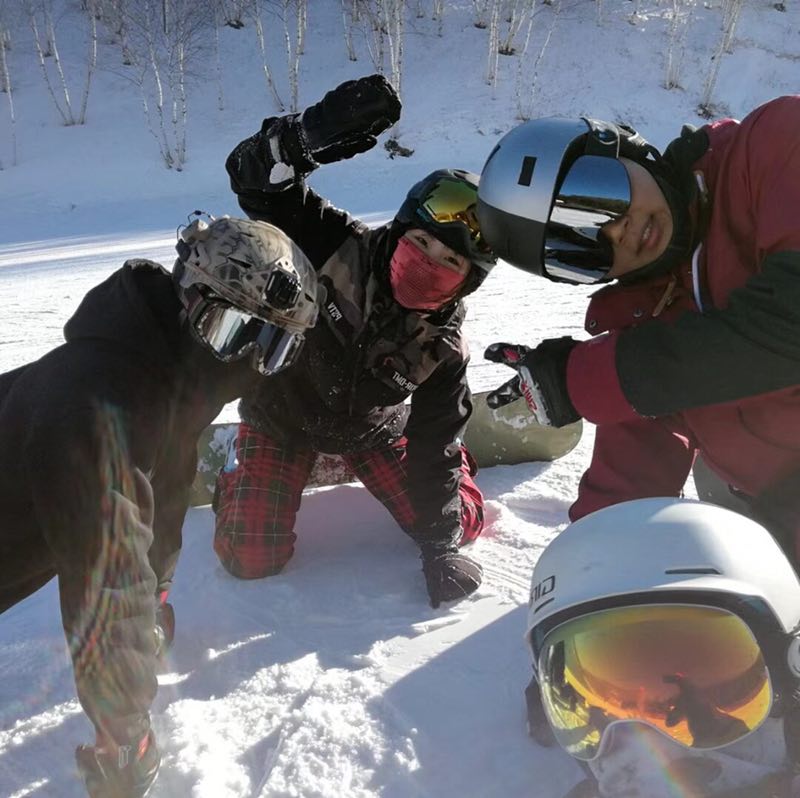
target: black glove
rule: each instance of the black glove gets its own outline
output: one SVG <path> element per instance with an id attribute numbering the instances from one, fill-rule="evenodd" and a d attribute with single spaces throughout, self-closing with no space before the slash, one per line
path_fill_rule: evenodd
<path id="1" fill-rule="evenodd" d="M 424 574 L 432 608 L 436 609 L 442 603 L 461 599 L 471 594 L 480 586 L 482 579 L 482 568 L 477 562 L 460 553 L 454 546 L 453 549 L 423 549 L 422 557 Z"/>
<path id="2" fill-rule="evenodd" d="M 524 396 L 527 405 L 539 423 L 546 426 L 561 427 L 579 420 L 580 416 L 573 405 L 568 393 L 566 374 L 568 357 L 577 342 L 568 336 L 544 341 L 533 349 L 520 345 L 501 343 L 491 344 L 484 353 L 485 359 L 514 368 L 517 372 L 516 376 L 488 395 L 486 400 L 489 407 L 496 409 Z"/>
<path id="3" fill-rule="evenodd" d="M 318 165 L 346 159 L 370 149 L 378 142 L 375 137 L 399 120 L 401 111 L 401 102 L 395 90 L 382 75 L 374 74 L 357 80 L 344 82 L 329 92 L 317 103 L 308 107 L 298 120 L 303 143 L 308 154 Z"/>
<path id="4" fill-rule="evenodd" d="M 157 776 L 161 760 L 152 730 L 141 741 L 117 747 L 79 746 L 76 750 L 76 762 L 90 798 L 143 798 L 147 795 Z"/>

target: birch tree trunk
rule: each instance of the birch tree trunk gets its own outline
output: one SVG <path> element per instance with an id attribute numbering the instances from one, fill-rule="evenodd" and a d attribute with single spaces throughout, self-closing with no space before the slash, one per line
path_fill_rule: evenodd
<path id="1" fill-rule="evenodd" d="M 490 0 L 473 0 L 472 4 L 474 13 L 473 22 L 474 27 L 481 29 L 486 29 L 489 24 L 489 14 Z"/>
<path id="2" fill-rule="evenodd" d="M 445 5 L 444 0 L 433 0 L 432 18 L 437 21 L 437 34 L 439 37 L 443 37 L 443 23 L 445 11 Z"/>
<path id="3" fill-rule="evenodd" d="M 388 45 L 389 63 L 389 80 L 397 92 L 398 96 L 402 97 L 402 77 L 404 32 L 404 0 L 381 0 L 382 19 L 381 24 L 386 33 L 386 40 Z"/>
<path id="4" fill-rule="evenodd" d="M 261 55 L 262 64 L 267 90 L 272 96 L 279 112 L 285 112 L 285 105 L 278 93 L 273 77 L 268 58 L 261 13 L 261 0 L 254 0 L 253 11 L 254 25 Z"/>
<path id="5" fill-rule="evenodd" d="M 68 93 L 65 99 L 65 107 L 62 107 L 62 103 L 57 96 L 49 75 L 46 63 L 45 58 L 50 56 L 50 51 L 42 37 L 36 17 L 36 11 L 32 4 L 29 4 L 28 9 L 29 22 L 33 33 L 35 46 L 38 60 L 48 92 L 65 126 L 74 124 L 70 106 Z"/>
<path id="6" fill-rule="evenodd" d="M 664 86 L 668 89 L 678 88 L 681 84 L 680 73 L 684 54 L 686 33 L 689 29 L 693 17 L 696 0 L 671 0 L 672 12 L 669 29 L 667 51 L 665 57 L 665 75 Z"/>
<path id="7" fill-rule="evenodd" d="M 723 13 L 723 18 L 719 40 L 712 56 L 711 67 L 705 83 L 699 109 L 700 114 L 707 117 L 713 116 L 714 109 L 712 103 L 713 94 L 718 78 L 722 60 L 732 41 L 742 4 L 742 0 L 727 0 Z"/>
<path id="8" fill-rule="evenodd" d="M 199 4 L 194 0 L 170 0 L 166 2 L 150 0 L 111 0 L 123 18 L 121 24 L 125 31 L 132 63 L 126 74 L 139 88 L 146 128 L 155 139 L 160 157 L 166 168 L 182 171 L 185 167 L 188 151 L 189 85 L 192 78 L 206 73 L 205 69 L 193 71 L 194 64 L 209 62 L 213 57 L 213 30 L 218 12 L 212 4 Z"/>
<path id="9" fill-rule="evenodd" d="M 11 132 L 10 138 L 11 150 L 11 167 L 16 166 L 18 162 L 17 157 L 16 122 L 12 85 L 9 68 L 7 54 L 11 40 L 9 31 L 0 27 L 0 79 L 2 82 L 0 85 L 0 90 L 6 94 L 9 111 Z M 2 162 L 0 162 L 0 169 L 2 169 Z"/>
<path id="10" fill-rule="evenodd" d="M 92 79 L 97 63 L 97 15 L 94 0 L 86 0 L 86 11 L 89 21 L 89 47 L 87 71 L 84 91 L 82 96 L 79 116 L 77 124 L 81 125 L 85 124 L 88 102 Z"/>
<path id="11" fill-rule="evenodd" d="M 305 5 L 305 0 L 283 0 L 283 21 L 284 35 L 287 63 L 287 70 L 290 94 L 290 101 L 289 110 L 296 113 L 299 109 L 299 45 L 304 32 L 302 20 L 302 9 Z M 295 15 L 293 30 L 294 34 L 290 29 L 290 11 L 294 11 Z"/>
<path id="12" fill-rule="evenodd" d="M 500 6 L 501 0 L 491 0 L 491 5 L 489 14 L 487 66 L 485 76 L 486 83 L 495 88 L 496 86 L 497 71 L 499 52 L 499 22 Z"/>
<path id="13" fill-rule="evenodd" d="M 538 90 L 538 83 L 540 67 L 554 34 L 561 10 L 561 0 L 550 0 L 546 4 L 552 9 L 549 13 L 549 23 L 530 70 L 529 83 L 526 101 L 523 81 L 525 76 L 521 66 L 525 59 L 520 58 L 520 70 L 518 74 L 517 106 L 518 110 L 518 117 L 522 120 L 526 120 L 535 116 L 535 109 Z M 529 46 L 526 38 L 525 51 Z M 528 35 L 530 37 L 530 27 Z"/>
<path id="14" fill-rule="evenodd" d="M 219 111 L 223 111 L 225 106 L 224 99 L 224 85 L 221 61 L 220 32 L 221 22 L 219 16 L 219 12 L 215 7 L 214 16 L 214 51 L 215 69 L 217 88 L 217 107 Z"/>
<path id="15" fill-rule="evenodd" d="M 533 13 L 533 0 L 514 0 L 506 8 L 506 15 L 507 29 L 506 34 L 499 45 L 499 54 L 512 55 L 516 52 L 514 41 L 519 32 L 531 18 Z"/>
<path id="16" fill-rule="evenodd" d="M 88 101 L 92 78 L 97 63 L 97 39 L 96 10 L 94 0 L 87 0 L 79 17 L 88 24 L 88 50 L 86 64 L 86 77 L 77 115 L 74 109 L 68 81 L 57 43 L 51 0 L 28 0 L 27 5 L 28 20 L 32 31 L 37 57 L 48 92 L 65 126 L 81 125 L 85 124 Z M 53 58 L 53 70 L 56 74 L 57 82 L 52 79 L 45 58 Z M 41 15 L 42 26 L 37 18 Z"/>
<path id="17" fill-rule="evenodd" d="M 724 44 L 724 52 L 728 53 L 732 53 L 732 43 L 738 23 L 744 0 L 725 0 L 723 19 L 723 29 L 725 41 Z"/>
<path id="18" fill-rule="evenodd" d="M 357 61 L 357 57 L 353 43 L 353 39 L 352 32 L 354 24 L 353 9 L 355 5 L 355 0 L 340 0 L 342 13 L 343 28 L 345 44 L 348 60 L 353 61 Z"/>

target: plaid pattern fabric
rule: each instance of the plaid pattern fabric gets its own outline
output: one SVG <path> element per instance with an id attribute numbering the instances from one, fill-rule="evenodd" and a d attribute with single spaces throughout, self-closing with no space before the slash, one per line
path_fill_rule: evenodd
<path id="1" fill-rule="evenodd" d="M 217 481 L 214 505 L 216 519 L 214 549 L 224 567 L 235 576 L 245 579 L 258 578 L 278 573 L 292 557 L 296 536 L 293 530 L 303 491 L 316 458 L 315 453 L 309 450 L 289 450 L 246 424 L 240 423 L 236 443 L 238 466 L 234 471 L 221 471 Z"/>
<path id="2" fill-rule="evenodd" d="M 310 450 L 285 447 L 246 424 L 240 423 L 236 444 L 238 464 L 236 470 L 219 473 L 214 502 L 216 516 L 214 549 L 224 567 L 238 578 L 258 578 L 278 573 L 292 557 L 296 536 L 293 530 L 303 491 L 316 459 L 316 453 Z M 406 443 L 402 438 L 392 447 L 342 455 L 347 466 L 365 486 L 390 512 L 402 529 L 408 533 L 413 529 L 415 513 L 407 492 Z M 462 545 L 476 540 L 483 528 L 483 496 L 472 478 L 477 468 L 470 454 L 462 446 L 462 477 L 460 490 L 462 502 Z"/>
<path id="3" fill-rule="evenodd" d="M 342 455 L 346 464 L 370 492 L 386 507 L 402 529 L 412 536 L 416 515 L 407 490 L 406 457 L 406 438 L 401 438 L 392 447 Z M 475 541 L 483 529 L 483 496 L 472 477 L 477 471 L 477 465 L 468 450 L 462 445 L 462 457 L 460 493 L 462 506 L 462 535 L 459 546 Z"/>

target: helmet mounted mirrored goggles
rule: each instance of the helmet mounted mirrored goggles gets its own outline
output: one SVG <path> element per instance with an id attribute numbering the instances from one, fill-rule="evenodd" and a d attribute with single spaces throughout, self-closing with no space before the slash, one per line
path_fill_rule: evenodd
<path id="1" fill-rule="evenodd" d="M 544 250 L 544 270 L 551 279 L 576 283 L 594 283 L 604 280 L 613 265 L 613 253 L 610 241 L 602 234 L 603 226 L 625 215 L 630 205 L 631 197 L 630 179 L 624 166 L 617 158 L 600 155 L 582 155 L 577 158 L 568 169 L 558 189 L 545 231 Z"/>
<path id="2" fill-rule="evenodd" d="M 769 716 L 773 698 L 773 687 L 761 648 L 748 624 L 740 616 L 716 606 L 660 604 L 615 607 L 570 619 L 545 635 L 537 657 L 538 677 L 544 708 L 558 743 L 573 756 L 587 762 L 599 756 L 608 729 L 621 722 L 642 722 L 689 749 L 706 750 L 727 746 L 757 729 Z"/>
<path id="3" fill-rule="evenodd" d="M 256 367 L 262 375 L 269 376 L 290 365 L 300 352 L 304 339 L 302 334 L 290 332 L 281 327 L 220 301 L 206 299 L 193 315 L 192 324 L 194 331 L 203 343 L 211 349 L 220 360 L 227 362 L 241 359 L 251 352 L 257 352 Z"/>
<path id="4" fill-rule="evenodd" d="M 442 176 L 431 185 L 423 186 L 418 193 L 411 192 L 401 208 L 398 215 L 406 221 L 427 230 L 445 245 L 468 258 L 477 265 L 494 263 L 496 258 L 482 236 L 477 216 L 477 187 L 456 177 Z"/>

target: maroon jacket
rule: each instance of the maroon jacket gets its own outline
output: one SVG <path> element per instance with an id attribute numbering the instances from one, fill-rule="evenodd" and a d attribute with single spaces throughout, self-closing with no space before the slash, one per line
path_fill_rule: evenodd
<path id="1" fill-rule="evenodd" d="M 689 261 L 667 275 L 630 285 L 612 284 L 593 296 L 586 317 L 586 331 L 597 337 L 574 347 L 568 363 L 568 390 L 575 407 L 584 418 L 598 425 L 594 454 L 569 515 L 573 520 L 612 503 L 648 496 L 679 494 L 691 468 L 695 451 L 700 451 L 711 468 L 725 481 L 756 499 L 800 473 L 800 95 L 770 100 L 739 123 L 729 118 L 707 126 L 711 147 L 695 166 L 705 180 L 711 203 L 709 227 L 696 257 L 695 269 Z"/>

